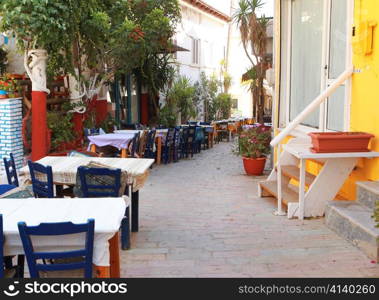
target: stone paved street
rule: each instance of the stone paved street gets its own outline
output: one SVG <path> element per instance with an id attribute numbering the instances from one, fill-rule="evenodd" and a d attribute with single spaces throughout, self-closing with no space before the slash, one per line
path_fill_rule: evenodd
<path id="1" fill-rule="evenodd" d="M 153 169 L 146 185 L 140 192 L 140 232 L 132 234 L 132 250 L 122 252 L 122 277 L 379 277 L 379 267 L 358 250 L 326 227 L 323 219 L 301 221 L 297 220 L 289 220 L 285 217 L 276 217 L 272 213 L 276 205 L 272 198 L 257 198 L 257 178 L 244 175 L 241 159 L 231 154 L 231 144 L 220 143 L 210 150 L 205 151 L 191 159 L 172 164 L 159 166 Z"/>

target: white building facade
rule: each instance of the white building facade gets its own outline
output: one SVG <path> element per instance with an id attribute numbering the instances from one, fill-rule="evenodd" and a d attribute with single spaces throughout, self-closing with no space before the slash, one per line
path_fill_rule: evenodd
<path id="1" fill-rule="evenodd" d="M 203 71 L 208 77 L 212 75 L 220 76 L 221 72 L 221 63 L 226 60 L 228 41 L 228 33 L 230 16 L 225 12 L 230 5 L 230 0 L 218 1 L 221 7 L 214 7 L 203 1 L 180 0 L 180 4 L 182 13 L 182 22 L 178 25 L 177 32 L 174 38 L 174 43 L 189 51 L 181 51 L 174 54 L 180 75 L 188 77 L 194 83 L 200 80 L 200 75 Z M 200 113 L 199 120 L 202 120 L 202 113 Z M 217 1 L 213 4 L 217 5 Z"/>

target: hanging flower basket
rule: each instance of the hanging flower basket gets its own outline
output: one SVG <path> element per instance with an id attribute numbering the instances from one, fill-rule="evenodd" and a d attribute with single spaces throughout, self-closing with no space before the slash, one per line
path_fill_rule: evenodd
<path id="1" fill-rule="evenodd" d="M 351 152 L 366 152 L 370 151 L 368 147 L 370 140 L 374 135 L 368 133 L 360 132 L 332 132 L 322 133 L 316 132 L 318 133 L 309 133 L 309 135 L 312 139 L 312 146 L 311 151 L 315 153 L 328 153 Z"/>

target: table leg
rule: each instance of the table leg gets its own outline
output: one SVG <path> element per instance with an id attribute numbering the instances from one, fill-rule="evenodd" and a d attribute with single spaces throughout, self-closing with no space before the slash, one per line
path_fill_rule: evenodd
<path id="1" fill-rule="evenodd" d="M 110 260 L 110 278 L 120 278 L 120 257 L 119 244 L 120 246 L 119 237 L 119 233 L 117 232 L 112 238 L 109 242 Z"/>
<path id="2" fill-rule="evenodd" d="M 95 267 L 96 278 L 110 278 L 110 267 L 100 266 L 96 266 L 95 264 L 94 268 Z"/>
<path id="3" fill-rule="evenodd" d="M 121 151 L 121 158 L 127 158 L 128 156 L 126 147 L 125 149 L 124 147 Z"/>
<path id="4" fill-rule="evenodd" d="M 139 191 L 134 192 L 132 191 L 131 203 L 132 207 L 131 220 L 131 231 L 134 232 L 138 232 L 139 226 Z"/>
<path id="5" fill-rule="evenodd" d="M 157 144 L 157 151 L 156 164 L 159 165 L 161 164 L 161 155 L 162 141 L 162 137 L 160 136 L 158 136 L 156 140 Z"/>
<path id="6" fill-rule="evenodd" d="M 92 144 L 90 148 L 91 152 L 97 153 L 96 152 L 96 145 L 94 144 Z"/>
<path id="7" fill-rule="evenodd" d="M 110 266 L 98 266 L 94 265 L 95 268 L 96 278 L 120 278 L 120 264 L 119 243 L 119 233 L 117 232 L 109 241 L 110 262 Z"/>
<path id="8" fill-rule="evenodd" d="M 56 197 L 60 198 L 64 196 L 62 195 L 63 189 L 63 185 L 57 185 L 59 184 L 55 185 L 56 189 Z"/>

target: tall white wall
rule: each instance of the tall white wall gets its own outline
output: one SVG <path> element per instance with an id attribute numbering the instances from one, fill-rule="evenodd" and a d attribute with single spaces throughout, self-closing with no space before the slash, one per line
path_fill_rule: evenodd
<path id="1" fill-rule="evenodd" d="M 209 75 L 215 73 L 219 73 L 221 60 L 225 59 L 228 35 L 228 26 L 227 22 L 221 20 L 204 12 L 201 12 L 197 9 L 182 5 L 182 22 L 177 29 L 176 40 L 178 45 L 190 51 L 187 52 L 177 52 L 177 66 L 178 64 L 180 74 L 188 77 L 194 82 L 199 80 L 201 71 Z M 193 64 L 192 60 L 193 50 L 192 39 L 190 38 L 200 39 L 200 64 Z M 224 1 L 229 3 L 229 0 Z"/>

